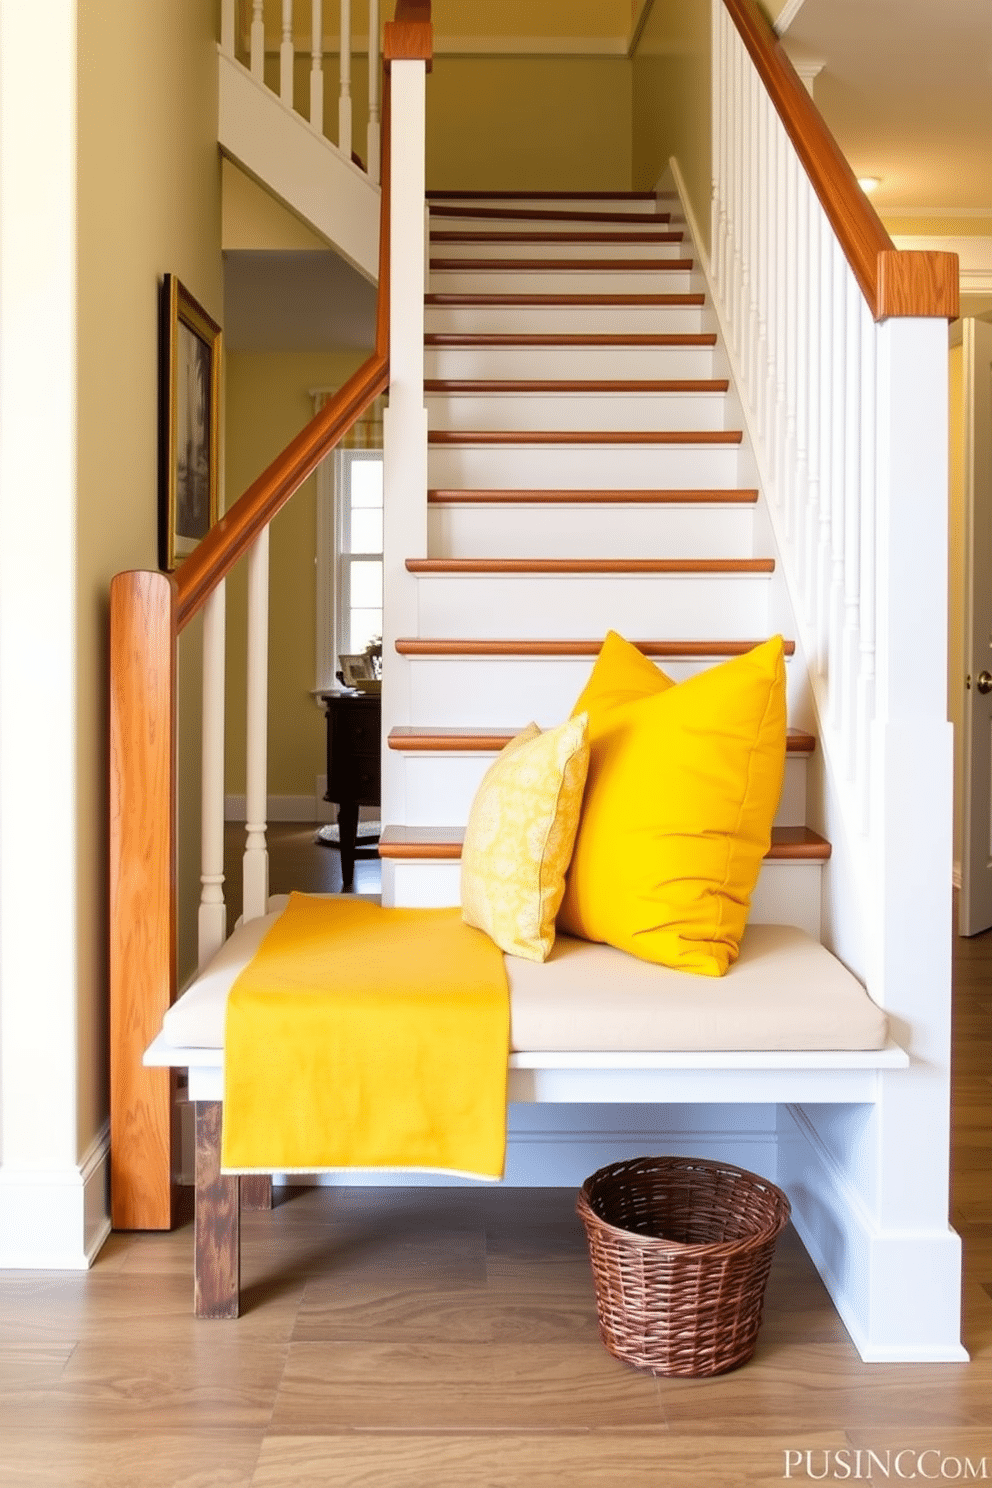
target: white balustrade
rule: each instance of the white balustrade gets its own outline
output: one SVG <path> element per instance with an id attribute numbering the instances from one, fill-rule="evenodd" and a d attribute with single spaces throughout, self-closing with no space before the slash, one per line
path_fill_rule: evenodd
<path id="1" fill-rule="evenodd" d="M 876 705 L 876 614 L 878 573 L 889 557 L 877 547 L 878 419 L 887 415 L 881 401 L 892 396 L 880 375 L 879 346 L 885 327 L 877 325 L 809 179 L 729 15 L 719 0 L 714 5 L 714 178 L 711 233 L 713 282 L 763 475 L 810 672 L 824 751 L 849 789 L 857 835 L 870 827 L 869 763 L 872 722 Z"/>
<path id="2" fill-rule="evenodd" d="M 271 49 L 279 51 L 279 97 L 287 107 L 294 107 L 294 74 L 296 57 L 295 26 L 303 28 L 307 2 L 309 7 L 310 58 L 309 123 L 317 133 L 324 135 L 325 61 L 324 24 L 325 8 L 322 0 L 282 0 L 279 38 L 270 38 Z M 368 0 L 368 117 L 365 135 L 367 154 L 366 171 L 376 184 L 380 177 L 381 123 L 381 31 L 379 0 Z M 340 0 L 339 45 L 338 149 L 351 161 L 354 139 L 352 80 L 352 0 Z M 264 0 L 252 0 L 251 19 L 247 41 L 248 60 L 251 74 L 264 84 L 266 48 Z M 231 57 L 238 53 L 237 0 L 221 0 L 221 48 Z"/>

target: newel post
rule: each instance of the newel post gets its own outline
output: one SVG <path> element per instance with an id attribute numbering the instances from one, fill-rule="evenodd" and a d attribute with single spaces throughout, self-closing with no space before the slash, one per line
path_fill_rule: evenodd
<path id="1" fill-rule="evenodd" d="M 110 597 L 110 853 L 109 912 L 111 1171 L 112 1222 L 119 1229 L 169 1229 L 172 1223 L 174 1198 L 172 1152 L 172 1072 L 142 1067 L 143 1052 L 159 1031 L 176 991 L 176 614 L 174 580 L 162 573 L 128 571 L 113 578 Z"/>
<path id="2" fill-rule="evenodd" d="M 389 74 L 389 126 L 385 146 L 389 161 L 385 187 L 389 192 L 389 341 L 390 397 L 383 421 L 384 495 L 383 588 L 388 599 L 383 616 L 384 679 L 382 721 L 384 736 L 391 727 L 409 722 L 409 690 L 402 672 L 409 664 L 395 653 L 396 637 L 416 631 L 416 582 L 404 567 L 407 557 L 426 555 L 427 413 L 424 403 L 423 354 L 426 249 L 424 229 L 425 185 L 426 76 L 431 47 L 431 25 L 399 18 L 385 27 L 384 55 Z M 390 767 L 389 750 L 383 749 L 382 819 L 403 821 L 402 772 Z"/>

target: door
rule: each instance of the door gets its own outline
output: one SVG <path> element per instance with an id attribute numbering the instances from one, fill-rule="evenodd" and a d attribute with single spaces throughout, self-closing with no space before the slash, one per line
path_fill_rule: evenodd
<path id="1" fill-rule="evenodd" d="M 963 818 L 962 823 L 962 884 L 959 907 L 959 928 L 963 935 L 973 935 L 992 927 L 992 324 L 967 318 L 962 323 L 963 356 L 965 591 L 964 639 L 965 683 L 962 729 Z"/>

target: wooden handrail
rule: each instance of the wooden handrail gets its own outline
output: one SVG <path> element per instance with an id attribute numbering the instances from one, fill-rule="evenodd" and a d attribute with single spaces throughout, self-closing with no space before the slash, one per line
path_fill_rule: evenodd
<path id="1" fill-rule="evenodd" d="M 240 558 L 246 553 L 260 533 L 374 400 L 388 385 L 388 361 L 376 352 L 365 362 L 223 516 L 176 572 L 177 630 L 181 631 Z"/>
<path id="2" fill-rule="evenodd" d="M 755 0 L 723 0 L 726 7 L 785 128 L 876 320 L 897 316 L 955 318 L 959 312 L 958 260 L 955 254 L 931 252 L 899 252 L 861 188 L 849 164 Z"/>
<path id="3" fill-rule="evenodd" d="M 168 1071 L 142 1068 L 142 1053 L 159 1030 L 176 989 L 176 695 L 178 634 L 300 485 L 389 382 L 389 171 L 391 98 L 388 70 L 383 89 L 383 156 L 376 347 L 374 353 L 233 506 L 174 574 L 132 571 L 115 575 L 110 594 L 109 900 L 109 964 L 113 1223 L 120 1229 L 165 1229 L 172 1224 L 174 1191 L 171 1175 L 173 1084 Z M 424 57 L 423 18 L 426 12 L 429 50 L 429 7 L 414 3 L 413 35 L 392 34 L 392 60 Z M 405 16 L 412 8 L 400 1 Z"/>

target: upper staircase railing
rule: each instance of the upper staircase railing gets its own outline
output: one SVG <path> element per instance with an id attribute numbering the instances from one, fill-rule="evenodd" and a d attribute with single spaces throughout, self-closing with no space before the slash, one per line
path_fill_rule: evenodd
<path id="1" fill-rule="evenodd" d="M 279 43 L 267 47 L 264 0 L 222 0 L 221 49 L 230 56 L 243 59 L 256 79 L 266 82 L 266 50 L 278 55 L 278 97 L 291 109 L 297 106 L 295 79 L 297 57 L 309 56 L 307 119 L 318 135 L 325 136 L 325 12 L 331 13 L 333 0 L 311 0 L 281 0 Z M 372 181 L 378 184 L 381 156 L 379 18 L 379 0 L 367 0 L 368 107 L 364 162 L 355 149 L 352 88 L 352 0 L 336 0 L 339 7 L 337 146 L 344 156 L 367 171 Z M 415 5 L 401 3 L 397 11 L 418 13 Z M 309 26 L 305 21 L 309 2 Z"/>
<path id="2" fill-rule="evenodd" d="M 268 896 L 266 750 L 269 523 L 389 382 L 391 226 L 406 240 L 423 238 L 423 202 L 394 201 L 390 163 L 393 140 L 390 116 L 395 103 L 396 137 L 409 152 L 409 133 L 419 122 L 403 118 L 404 89 L 391 86 L 409 64 L 422 73 L 431 53 L 430 5 L 422 0 L 398 0 L 396 20 L 385 26 L 382 181 L 376 345 L 372 355 L 219 521 L 174 574 L 134 571 L 115 575 L 110 594 L 110 907 L 111 1171 L 113 1224 L 120 1229 L 168 1229 L 173 1217 L 172 1086 L 170 1071 L 142 1068 L 142 1056 L 176 995 L 176 791 L 177 769 L 176 684 L 178 634 L 200 610 L 204 611 L 201 894 L 198 931 L 199 962 L 201 967 L 226 939 L 226 911 L 223 892 L 225 577 L 242 557 L 248 564 L 246 779 L 246 843 L 243 867 L 243 904 L 246 919 L 266 913 Z M 225 4 L 223 25 L 230 30 L 233 7 Z"/>

